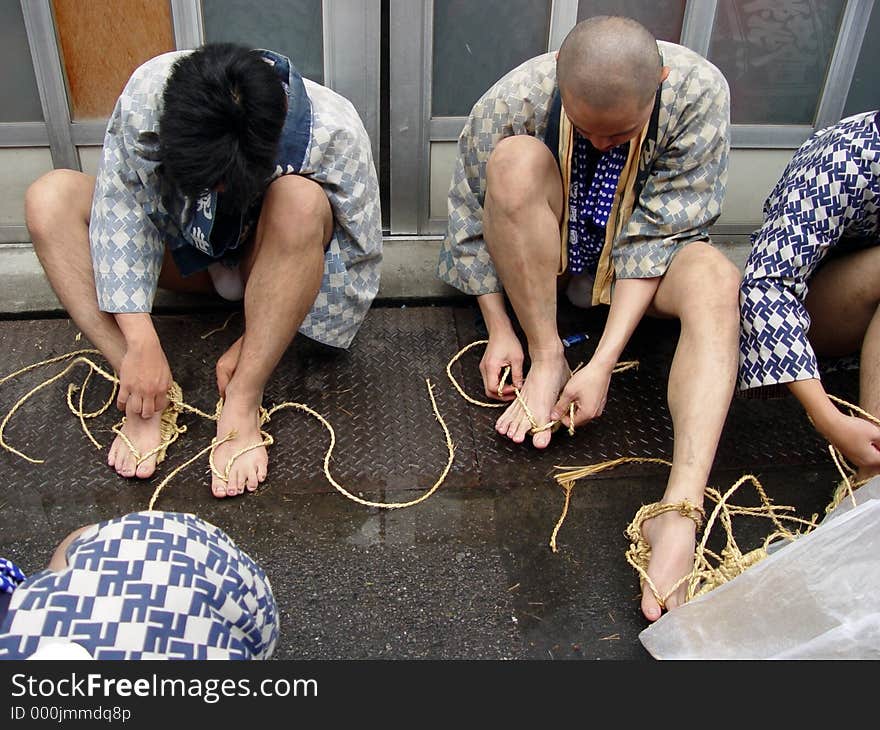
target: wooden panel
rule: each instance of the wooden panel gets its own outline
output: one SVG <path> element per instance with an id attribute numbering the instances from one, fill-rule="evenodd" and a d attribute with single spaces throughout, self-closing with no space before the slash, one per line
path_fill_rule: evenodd
<path id="1" fill-rule="evenodd" d="M 174 39 L 169 0 L 53 0 L 55 19 L 67 80 L 73 116 L 75 120 L 98 119 L 109 116 L 117 98 L 133 70 L 149 58 L 174 49 Z"/>

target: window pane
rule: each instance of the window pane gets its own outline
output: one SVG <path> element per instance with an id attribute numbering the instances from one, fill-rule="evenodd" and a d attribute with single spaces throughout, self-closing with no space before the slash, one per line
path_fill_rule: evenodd
<path id="1" fill-rule="evenodd" d="M 324 83 L 323 56 L 323 25 L 321 0 L 262 0 L 258 3 L 248 0 L 203 0 L 203 13 L 206 40 L 210 42 L 222 41 L 239 43 L 255 48 L 262 48 L 278 52 L 288 57 L 303 76 L 319 83 Z"/>
<path id="2" fill-rule="evenodd" d="M 5 2 L 0 5 L 0 67 L 7 70 L 0 74 L 0 122 L 24 122 L 43 121 L 43 115 L 30 52 L 20 2 Z M 14 73 L 8 72 L 12 69 L 16 69 Z"/>
<path id="3" fill-rule="evenodd" d="M 633 18 L 650 30 L 658 39 L 679 43 L 685 8 L 685 0 L 580 0 L 578 4 L 577 20 L 580 21 L 596 15 L 615 15 Z"/>
<path id="4" fill-rule="evenodd" d="M 812 124 L 835 42 L 845 0 L 719 0 L 710 44 L 709 57 L 726 76 L 731 90 L 732 122 L 742 124 Z"/>
<path id="5" fill-rule="evenodd" d="M 550 2 L 536 2 L 532 0 L 495 0 L 480 2 L 469 0 L 434 0 L 432 104 L 432 117 L 468 115 L 474 102 L 499 78 L 524 61 L 547 51 L 550 19 Z"/>
<path id="6" fill-rule="evenodd" d="M 880 43 L 878 43 L 878 34 L 880 34 L 880 3 L 875 1 L 857 64 L 856 69 L 846 102 L 844 112 L 845 117 L 861 112 L 880 108 L 880 82 L 877 77 L 877 72 L 880 67 Z"/>
<path id="7" fill-rule="evenodd" d="M 67 82 L 73 119 L 77 120 L 106 118 L 110 115 L 117 98 L 132 72 L 146 60 L 174 49 L 174 42 L 169 3 L 152 0 L 53 0 L 54 15 Z"/>

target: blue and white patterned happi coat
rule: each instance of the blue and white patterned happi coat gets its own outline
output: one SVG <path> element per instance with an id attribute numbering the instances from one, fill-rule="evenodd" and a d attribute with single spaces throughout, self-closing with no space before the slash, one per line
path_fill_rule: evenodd
<path id="1" fill-rule="evenodd" d="M 825 257 L 844 239 L 867 239 L 879 243 L 878 206 L 880 202 L 880 140 L 874 111 L 845 119 L 833 126 L 818 131 L 798 149 L 764 204 L 764 220 L 762 226 L 752 237 L 753 248 L 747 261 L 741 286 L 741 323 L 739 387 L 744 390 L 820 377 L 815 354 L 808 340 L 810 318 L 804 304 L 808 289 L 808 280 Z"/>
<path id="2" fill-rule="evenodd" d="M 190 51 L 166 53 L 146 62 L 134 72 L 118 100 L 107 127 L 90 222 L 90 242 L 100 310 L 114 313 L 151 311 L 165 246 L 191 246 L 194 254 L 211 251 L 204 224 L 212 218 L 211 195 L 195 202 L 164 191 L 159 169 L 159 121 L 162 110 L 162 93 L 174 61 Z M 333 347 L 349 347 L 378 291 L 382 248 L 381 217 L 378 183 L 368 136 L 352 103 L 329 89 L 301 77 L 285 57 L 264 50 L 267 59 L 286 68 L 289 108 L 273 178 L 294 173 L 319 183 L 328 197 L 334 218 L 334 234 L 325 255 L 324 275 L 319 293 L 299 332 Z"/>
<path id="3" fill-rule="evenodd" d="M 645 178 L 637 202 L 610 250 L 614 273 L 619 278 L 649 278 L 662 276 L 676 253 L 687 243 L 709 240 L 708 228 L 719 216 L 726 186 L 730 138 L 728 83 L 719 70 L 703 57 L 679 45 L 658 40 L 658 50 L 670 72 L 660 89 L 655 134 L 643 142 L 639 160 L 640 177 Z M 458 140 L 458 152 L 448 196 L 448 226 L 436 269 L 440 279 L 466 293 L 477 296 L 501 291 L 502 286 L 483 238 L 483 206 L 486 190 L 486 165 L 498 142 L 508 136 L 526 134 L 544 140 L 552 123 L 552 103 L 557 90 L 555 53 L 547 53 L 525 62 L 498 80 L 474 105 Z"/>
<path id="4" fill-rule="evenodd" d="M 95 659 L 265 659 L 271 657 L 278 635 L 278 611 L 269 581 L 262 569 L 220 529 L 191 514 L 163 512 L 133 513 L 92 526 L 67 546 L 67 567 L 59 571 L 44 570 L 31 576 L 13 592 L 8 613 L 0 625 L 0 659 L 25 659 L 42 647 L 62 640 L 80 645 Z"/>

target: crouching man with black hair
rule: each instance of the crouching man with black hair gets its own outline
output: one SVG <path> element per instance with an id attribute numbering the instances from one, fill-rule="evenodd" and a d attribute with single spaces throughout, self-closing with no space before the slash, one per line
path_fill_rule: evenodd
<path id="1" fill-rule="evenodd" d="M 160 445 L 160 419 L 173 378 L 150 316 L 157 287 L 188 292 L 215 292 L 228 299 L 244 299 L 245 333 L 216 363 L 217 386 L 225 402 L 217 426 L 218 442 L 234 432 L 235 437 L 217 445 L 213 460 L 224 475 L 213 469 L 212 492 L 218 498 L 255 490 L 267 475 L 268 455 L 264 446 L 238 452 L 261 442 L 258 415 L 265 385 L 297 331 L 332 347 L 348 348 L 378 290 L 382 240 L 378 183 L 367 134 L 353 105 L 332 91 L 301 76 L 287 58 L 276 53 L 228 44 L 208 44 L 196 50 L 162 54 L 139 67 L 128 81 L 109 120 L 97 179 L 71 170 L 56 170 L 35 181 L 26 194 L 26 219 L 37 255 L 57 296 L 83 334 L 102 352 L 121 379 L 117 406 L 125 412 L 123 432 L 110 447 L 108 462 L 123 477 L 149 478 L 156 469 L 156 457 L 138 458 Z"/>

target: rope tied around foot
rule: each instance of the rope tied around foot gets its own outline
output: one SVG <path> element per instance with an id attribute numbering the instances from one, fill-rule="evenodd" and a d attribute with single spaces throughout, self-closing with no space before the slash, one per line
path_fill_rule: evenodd
<path id="1" fill-rule="evenodd" d="M 103 448 L 90 430 L 87 421 L 96 418 L 106 412 L 113 403 L 119 384 L 118 377 L 101 367 L 88 356 L 102 354 L 96 349 L 83 349 L 46 359 L 20 369 L 1 378 L 0 385 L 34 369 L 60 362 L 69 361 L 62 370 L 30 390 L 15 403 L 0 423 L 0 446 L 31 463 L 37 464 L 44 463 L 43 459 L 34 458 L 11 446 L 5 439 L 5 429 L 13 415 L 31 398 L 41 390 L 62 378 L 81 364 L 89 368 L 81 385 L 69 384 L 66 395 L 67 406 L 79 420 L 84 433 L 97 449 Z M 169 393 L 169 403 L 163 412 L 160 421 L 160 445 L 142 455 L 122 430 L 125 418 L 110 429 L 122 438 L 136 460 L 137 465 L 155 455 L 159 464 L 164 458 L 168 446 L 176 440 L 187 428 L 177 425 L 178 415 L 185 410 L 193 410 L 183 402 L 182 392 L 178 383 L 173 383 Z M 85 393 L 93 375 L 98 375 L 111 384 L 112 388 L 110 395 L 99 409 L 87 413 L 84 405 Z M 74 403 L 75 393 L 79 394 L 78 401 Z"/>
<path id="2" fill-rule="evenodd" d="M 31 463 L 40 464 L 45 460 L 31 457 L 8 443 L 4 437 L 5 428 L 18 410 L 38 392 L 61 379 L 80 364 L 89 368 L 81 385 L 69 384 L 66 395 L 68 407 L 79 420 L 84 433 L 97 449 L 103 448 L 91 432 L 87 422 L 105 413 L 114 402 L 119 381 L 117 377 L 96 363 L 89 355 L 102 356 L 97 349 L 81 349 L 34 363 L 0 378 L 0 385 L 35 369 L 61 362 L 68 361 L 63 369 L 31 389 L 12 406 L 0 423 L 0 446 Z M 383 509 L 401 509 L 421 503 L 434 494 L 444 482 L 454 461 L 454 445 L 449 429 L 439 410 L 431 381 L 426 379 L 428 393 L 434 414 L 443 431 L 448 457 L 442 472 L 431 487 L 417 498 L 404 502 L 380 502 L 363 499 L 345 488 L 330 473 L 330 461 L 336 442 L 336 434 L 330 423 L 321 414 L 302 403 L 285 402 L 268 409 L 261 407 L 259 421 L 261 427 L 269 422 L 274 414 L 286 408 L 298 410 L 316 418 L 330 435 L 330 443 L 323 459 L 324 476 L 343 496 L 361 505 Z M 218 421 L 224 402 L 219 400 L 212 414 L 185 403 L 181 387 L 175 383 L 169 393 L 169 404 L 163 412 L 161 431 L 163 442 L 159 447 L 141 455 L 121 430 L 124 421 L 112 427 L 113 432 L 121 436 L 139 463 L 155 454 L 159 463 L 164 458 L 167 447 L 187 431 L 186 425 L 177 425 L 178 416 L 191 414 L 210 421 Z M 147 509 L 152 510 L 164 489 L 180 472 L 208 453 L 210 472 L 225 481 L 236 458 L 253 449 L 274 444 L 274 438 L 261 428 L 262 441 L 239 450 L 230 458 L 221 472 L 213 458 L 216 448 L 236 437 L 235 431 L 212 439 L 210 444 L 176 467 L 157 485 L 150 499 Z M 100 408 L 92 412 L 85 411 L 85 392 L 93 375 L 97 375 L 112 384 L 112 392 Z"/>
<path id="3" fill-rule="evenodd" d="M 468 402 L 482 407 L 493 408 L 509 407 L 509 402 L 499 403 L 480 401 L 467 394 L 452 373 L 452 366 L 467 352 L 476 347 L 488 344 L 489 340 L 477 340 L 463 347 L 447 364 L 446 371 L 449 380 L 460 395 Z M 516 402 L 520 405 L 529 422 L 531 427 L 528 433 L 533 435 L 549 430 L 555 432 L 563 423 L 559 420 L 552 420 L 542 425 L 538 423 L 534 415 L 517 387 L 513 385 Z M 511 373 L 511 367 L 507 365 L 503 368 L 497 392 L 499 398 L 502 398 L 503 390 Z M 620 361 L 611 372 L 614 374 L 638 367 L 639 361 Z M 578 405 L 572 401 L 569 405 L 569 425 L 567 429 L 570 436 L 575 435 L 574 416 Z M 573 375 L 580 369 L 580 365 L 569 371 L 569 376 Z"/>

